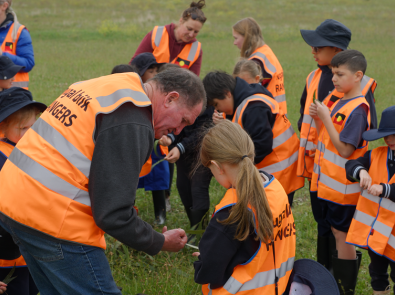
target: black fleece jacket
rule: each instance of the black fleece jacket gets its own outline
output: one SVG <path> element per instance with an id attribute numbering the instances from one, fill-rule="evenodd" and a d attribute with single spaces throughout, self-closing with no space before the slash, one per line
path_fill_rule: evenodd
<path id="1" fill-rule="evenodd" d="M 256 101 L 248 104 L 245 110 L 242 118 L 243 128 L 250 136 L 254 144 L 255 150 L 255 156 L 254 161 L 256 164 L 261 162 L 264 158 L 272 152 L 273 136 L 272 130 L 276 117 L 276 115 L 272 113 L 271 108 L 265 103 L 260 101 Z M 271 93 L 264 87 L 260 84 L 249 84 L 242 79 L 236 77 L 236 86 L 233 93 L 234 103 L 234 114 L 236 109 L 243 101 L 247 97 L 257 94 L 264 94 L 270 97 L 273 97 Z M 233 119 L 233 115 L 231 116 L 227 116 L 227 119 L 232 120 Z"/>

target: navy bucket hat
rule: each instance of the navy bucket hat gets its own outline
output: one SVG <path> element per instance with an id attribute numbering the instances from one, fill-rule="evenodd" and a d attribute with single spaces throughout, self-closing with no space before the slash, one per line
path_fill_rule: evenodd
<path id="1" fill-rule="evenodd" d="M 6 80 L 12 78 L 22 69 L 26 67 L 22 66 L 15 65 L 9 57 L 3 55 L 1 56 L 0 57 L 0 80 Z"/>
<path id="2" fill-rule="evenodd" d="M 387 136 L 395 134 L 395 106 L 391 106 L 391 107 L 386 108 L 382 113 L 380 124 L 378 129 L 374 129 L 366 131 L 362 134 L 363 139 L 367 141 L 373 141 L 384 137 Z"/>
<path id="3" fill-rule="evenodd" d="M 351 30 L 341 23 L 332 19 L 328 19 L 323 22 L 314 30 L 300 30 L 301 34 L 303 38 L 307 44 L 313 47 L 336 47 L 341 49 L 346 50 L 351 40 Z"/>
<path id="4" fill-rule="evenodd" d="M 340 293 L 335 279 L 332 275 L 324 266 L 317 262 L 313 260 L 309 259 L 300 259 L 295 262 L 288 283 L 286 290 L 282 295 L 340 295 Z"/>
<path id="5" fill-rule="evenodd" d="M 161 65 L 164 63 L 158 63 L 156 60 L 156 59 L 153 54 L 149 52 L 145 52 L 138 55 L 132 60 L 131 65 L 135 65 L 139 70 L 140 74 L 140 76 L 143 76 L 146 71 L 150 66 L 155 65 Z"/>
<path id="6" fill-rule="evenodd" d="M 31 92 L 22 88 L 16 87 L 12 87 L 1 92 L 0 93 L 0 123 L 9 116 L 19 110 L 28 105 L 34 104 L 42 113 L 47 107 L 44 103 L 38 102 L 33 100 Z"/>

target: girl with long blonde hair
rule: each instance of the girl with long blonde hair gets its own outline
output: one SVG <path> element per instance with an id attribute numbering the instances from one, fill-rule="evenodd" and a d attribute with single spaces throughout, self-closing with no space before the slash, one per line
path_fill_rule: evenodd
<path id="1" fill-rule="evenodd" d="M 269 90 L 275 99 L 280 105 L 280 107 L 285 115 L 287 112 L 284 84 L 284 75 L 282 67 L 276 56 L 268 45 L 264 42 L 261 29 L 258 23 L 253 18 L 249 17 L 237 22 L 232 28 L 232 32 L 234 39 L 234 45 L 240 49 L 240 57 L 249 59 L 255 61 L 261 68 L 263 78 L 261 83 Z"/>
<path id="2" fill-rule="evenodd" d="M 295 250 L 295 227 L 293 217 L 286 194 L 281 185 L 272 175 L 259 171 L 254 165 L 254 144 L 246 132 L 238 124 L 225 120 L 208 130 L 202 141 L 200 152 L 200 158 L 201 164 L 209 168 L 218 182 L 223 186 L 228 189 L 224 197 L 216 207 L 212 218 L 199 244 L 200 253 L 196 252 L 193 256 L 198 256 L 199 260 L 194 263 L 195 271 L 195 281 L 202 285 L 202 294 L 235 294 L 239 291 L 251 290 L 245 294 L 282 294 L 285 290 L 293 265 Z"/>

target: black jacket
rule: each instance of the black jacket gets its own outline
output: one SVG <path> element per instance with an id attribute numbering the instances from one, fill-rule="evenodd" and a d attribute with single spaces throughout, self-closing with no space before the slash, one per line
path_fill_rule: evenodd
<path id="1" fill-rule="evenodd" d="M 260 101 L 256 101 L 248 104 L 245 110 L 242 118 L 243 128 L 250 136 L 254 144 L 255 150 L 255 157 L 254 162 L 257 164 L 261 162 L 264 158 L 272 152 L 273 136 L 272 130 L 276 117 L 276 115 L 272 113 L 271 108 L 265 103 Z M 260 84 L 249 84 L 242 79 L 236 77 L 236 86 L 233 93 L 234 103 L 234 113 L 239 105 L 243 102 L 244 99 L 255 94 L 264 94 L 270 97 L 273 97 L 271 93 L 264 87 Z M 233 116 L 227 116 L 228 120 L 233 120 Z"/>

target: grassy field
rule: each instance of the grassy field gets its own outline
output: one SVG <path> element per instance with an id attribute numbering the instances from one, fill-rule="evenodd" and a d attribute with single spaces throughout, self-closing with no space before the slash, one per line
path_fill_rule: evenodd
<path id="1" fill-rule="evenodd" d="M 362 51 L 368 60 L 367 75 L 377 79 L 378 85 L 375 95 L 378 114 L 387 106 L 395 104 L 395 84 L 393 80 L 395 73 L 394 49 L 395 45 L 395 20 L 393 16 L 395 5 L 394 0 L 335 0 L 331 1 L 317 0 L 266 0 L 262 1 L 250 0 L 207 0 L 206 15 L 208 19 L 199 36 L 204 51 L 201 77 L 211 70 L 219 69 L 231 72 L 238 57 L 238 49 L 232 45 L 231 26 L 239 19 L 250 16 L 254 17 L 261 25 L 265 40 L 279 58 L 284 70 L 289 117 L 295 128 L 299 115 L 299 102 L 307 74 L 316 68 L 310 49 L 300 36 L 299 29 L 313 29 L 327 18 L 333 18 L 346 24 L 353 32 L 350 48 Z M 31 73 L 31 90 L 36 100 L 50 103 L 73 82 L 109 74 L 113 66 L 122 63 L 128 63 L 143 36 L 155 26 L 177 21 L 181 13 L 188 5 L 189 1 L 173 0 L 160 1 L 148 0 L 30 0 L 26 1 L 14 1 L 13 6 L 21 23 L 27 26 L 32 36 L 37 64 Z M 148 294 L 200 294 L 200 287 L 193 282 L 193 258 L 188 248 L 176 254 L 161 253 L 154 257 L 132 250 L 109 238 L 107 253 L 116 283 L 124 288 L 124 294 L 135 294 L 140 292 Z M 297 191 L 294 203 L 294 214 L 297 225 L 297 258 L 315 258 L 316 227 L 311 211 L 307 188 Z M 168 228 L 187 228 L 188 222 L 174 185 L 171 196 L 172 210 L 168 215 Z M 153 209 L 151 193 L 139 190 L 137 202 L 141 217 L 149 223 L 153 222 Z M 368 269 L 368 256 L 365 251 L 359 278 L 356 294 L 372 294 Z M 212 208 L 221 198 L 225 192 L 214 180 L 210 190 Z M 372 148 L 384 143 L 380 141 L 372 143 Z"/>

